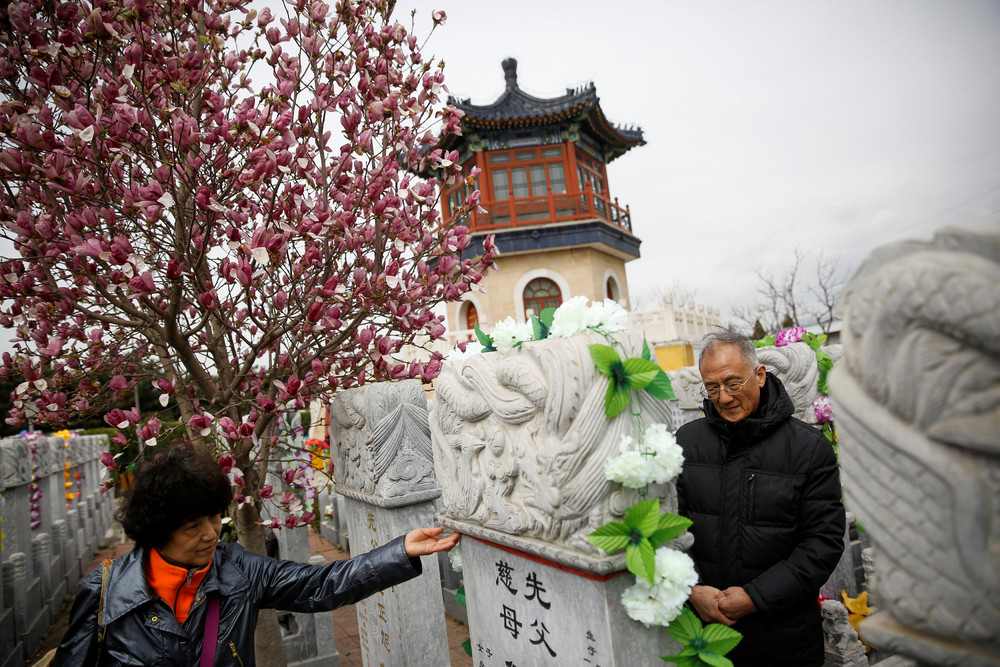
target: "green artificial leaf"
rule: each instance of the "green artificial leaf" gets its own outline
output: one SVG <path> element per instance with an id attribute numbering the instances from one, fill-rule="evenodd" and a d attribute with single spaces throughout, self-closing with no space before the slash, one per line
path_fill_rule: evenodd
<path id="1" fill-rule="evenodd" d="M 682 610 L 680 615 L 673 620 L 668 627 L 669 634 L 677 641 L 686 647 L 689 644 L 697 637 L 701 634 L 703 627 L 701 621 L 689 607 L 685 606 Z"/>
<path id="2" fill-rule="evenodd" d="M 645 391 L 656 398 L 663 400 L 671 400 L 676 398 L 668 375 L 661 369 L 650 384 L 645 387 Z"/>
<path id="3" fill-rule="evenodd" d="M 623 363 L 629 389 L 643 389 L 648 386 L 659 373 L 663 372 L 661 368 L 653 362 L 637 358 L 628 358 Z"/>
<path id="4" fill-rule="evenodd" d="M 725 655 L 738 645 L 742 638 L 742 634 L 735 630 L 722 624 L 716 623 L 705 626 L 701 636 L 706 641 L 705 649 L 721 656 Z"/>
<path id="5" fill-rule="evenodd" d="M 617 386 L 613 379 L 609 383 L 605 398 L 605 413 L 606 419 L 610 419 L 616 416 L 626 408 L 629 402 L 629 393 L 627 387 L 621 387 Z"/>
<path id="6" fill-rule="evenodd" d="M 654 583 L 655 563 L 655 553 L 653 547 L 648 540 L 643 539 L 639 544 L 634 546 L 629 545 L 626 550 L 626 564 L 629 571 L 652 584 Z"/>
<path id="7" fill-rule="evenodd" d="M 762 339 L 755 340 L 754 343 L 755 348 L 760 348 L 764 347 L 773 346 L 776 341 L 776 336 L 772 335 Z"/>
<path id="8" fill-rule="evenodd" d="M 828 423 L 824 423 L 822 429 L 823 434 L 831 443 L 835 443 L 835 438 L 831 424 Z"/>
<path id="9" fill-rule="evenodd" d="M 553 307 L 549 307 L 544 309 L 543 309 L 539 315 L 541 322 L 546 326 L 547 330 L 551 329 L 554 318 L 554 315 L 557 309 Z"/>
<path id="10" fill-rule="evenodd" d="M 458 605 L 463 606 L 466 604 L 466 598 L 465 589 L 464 585 L 457 589 L 455 597 Z"/>
<path id="11" fill-rule="evenodd" d="M 818 375 L 817 389 L 820 394 L 825 396 L 829 394 L 828 371 L 820 371 Z"/>
<path id="12" fill-rule="evenodd" d="M 612 522 L 600 527 L 587 536 L 588 541 L 609 554 L 614 553 L 625 547 L 628 543 L 628 538 L 631 533 L 631 529 L 625 524 L 621 522 Z"/>
<path id="13" fill-rule="evenodd" d="M 471 637 L 465 640 L 461 645 L 467 655 L 471 657 L 472 655 Z"/>
<path id="14" fill-rule="evenodd" d="M 670 513 L 664 513 L 660 518 L 655 531 L 649 536 L 649 540 L 656 546 L 662 546 L 679 535 L 686 529 L 692 525 L 692 521 L 685 517 Z"/>
<path id="15" fill-rule="evenodd" d="M 600 372 L 608 377 L 612 377 L 612 364 L 621 361 L 619 355 L 612 347 L 599 344 L 591 344 L 589 347 L 591 357 Z"/>
<path id="16" fill-rule="evenodd" d="M 817 350 L 827 341 L 827 334 L 814 334 L 807 332 L 803 336 L 803 341 L 807 343 L 813 350 Z"/>
<path id="17" fill-rule="evenodd" d="M 830 356 L 825 352 L 821 350 L 816 350 L 817 364 L 820 371 L 831 371 L 834 365 Z"/>
<path id="18" fill-rule="evenodd" d="M 481 345 L 483 345 L 483 352 L 487 352 L 496 351 L 492 338 L 489 335 L 482 331 L 477 321 L 474 326 L 474 331 Z"/>
<path id="19" fill-rule="evenodd" d="M 641 354 L 642 359 L 649 361 L 652 361 L 652 357 L 650 349 L 647 340 L 644 336 L 643 341 L 643 346 Z"/>
<path id="20" fill-rule="evenodd" d="M 532 314 L 531 319 L 533 340 L 542 340 L 548 338 L 549 328 L 539 318 Z"/>
<path id="21" fill-rule="evenodd" d="M 697 650 L 687 647 L 678 654 L 666 656 L 661 656 L 660 659 L 666 662 L 673 662 L 680 667 L 698 667 L 702 664 L 697 654 Z"/>
<path id="22" fill-rule="evenodd" d="M 712 667 L 735 667 L 731 660 L 723 656 L 708 650 L 698 650 L 698 657 L 702 663 L 709 665 Z"/>
<path id="23" fill-rule="evenodd" d="M 625 525 L 631 530 L 638 530 L 642 533 L 643 537 L 647 537 L 655 531 L 660 519 L 659 506 L 660 500 L 655 498 L 637 503 L 626 510 L 625 517 Z"/>

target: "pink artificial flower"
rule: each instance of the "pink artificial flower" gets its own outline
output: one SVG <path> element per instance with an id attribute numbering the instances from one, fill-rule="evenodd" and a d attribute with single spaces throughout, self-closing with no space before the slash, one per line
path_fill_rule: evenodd
<path id="1" fill-rule="evenodd" d="M 776 335 L 775 344 L 773 344 L 777 347 L 785 346 L 791 343 L 800 342 L 807 331 L 804 327 L 793 327 L 781 331 Z"/>
<path id="2" fill-rule="evenodd" d="M 829 396 L 818 396 L 812 404 L 817 422 L 821 424 L 833 423 L 834 419 L 833 410 Z"/>

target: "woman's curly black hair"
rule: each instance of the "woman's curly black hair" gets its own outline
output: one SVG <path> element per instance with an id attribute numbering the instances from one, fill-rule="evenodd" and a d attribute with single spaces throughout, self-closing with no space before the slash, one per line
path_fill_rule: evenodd
<path id="1" fill-rule="evenodd" d="M 170 535 L 188 521 L 225 512 L 234 496 L 230 481 L 208 448 L 185 442 L 158 454 L 137 471 L 116 512 L 116 518 L 122 525 L 127 535 L 143 548 L 161 548 L 169 539 Z"/>

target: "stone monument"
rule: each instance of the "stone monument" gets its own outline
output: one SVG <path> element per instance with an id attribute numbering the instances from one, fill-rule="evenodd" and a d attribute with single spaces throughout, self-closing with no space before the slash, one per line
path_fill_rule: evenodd
<path id="1" fill-rule="evenodd" d="M 434 474 L 434 467 L 427 413 L 427 397 L 418 380 L 372 384 L 340 392 L 331 404 L 331 455 L 334 466 L 334 488 L 343 498 L 343 513 L 347 520 L 352 556 L 365 553 L 415 528 L 435 525 L 432 502 L 442 494 Z M 437 556 L 422 557 L 423 575 L 357 603 L 359 631 L 364 664 L 370 667 L 381 665 L 449 665 L 448 648 Z"/>
<path id="2" fill-rule="evenodd" d="M 448 361 L 437 381 L 431 420 L 437 476 L 442 486 L 443 524 L 463 533 L 461 547 L 474 665 L 491 666 L 553 664 L 599 665 L 603 667 L 664 664 L 657 657 L 675 652 L 678 647 L 663 627 L 646 628 L 628 617 L 619 601 L 623 590 L 635 580 L 625 569 L 624 552 L 608 556 L 585 539 L 590 532 L 610 521 L 620 521 L 625 510 L 639 500 L 637 492 L 606 480 L 603 463 L 618 452 L 622 435 L 638 436 L 638 422 L 628 408 L 611 420 L 605 418 L 604 399 L 609 380 L 598 372 L 587 345 L 609 343 L 601 334 L 586 334 L 524 343 L 519 348 Z M 672 425 L 668 404 L 642 392 L 641 409 L 644 422 Z M 615 333 L 621 358 L 640 357 L 643 341 L 635 333 Z M 671 483 L 651 492 L 662 499 L 661 510 L 677 512 L 675 487 Z"/>
<path id="3" fill-rule="evenodd" d="M 839 296 L 845 324 L 842 336 L 845 359 L 832 373 L 831 386 L 841 434 L 840 452 L 847 504 L 872 536 L 877 566 L 877 594 L 881 610 L 860 625 L 861 637 L 879 649 L 904 654 L 925 665 L 1000 665 L 1000 305 L 1000 234 L 949 230 L 940 231 L 932 241 L 899 243 L 874 250 Z"/>

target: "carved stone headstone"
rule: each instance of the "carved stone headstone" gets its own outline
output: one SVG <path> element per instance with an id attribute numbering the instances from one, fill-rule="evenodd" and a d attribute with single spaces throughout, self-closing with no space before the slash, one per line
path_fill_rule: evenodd
<path id="1" fill-rule="evenodd" d="M 874 251 L 840 294 L 845 362 L 832 372 L 831 384 L 841 435 L 840 453 L 847 502 L 871 536 L 878 558 L 877 594 L 882 609 L 860 625 L 861 636 L 880 649 L 896 651 L 927 665 L 1000 665 L 1000 388 L 1000 234 L 944 230 L 931 241 L 895 244 Z"/>
<path id="2" fill-rule="evenodd" d="M 620 521 L 625 510 L 639 500 L 637 493 L 606 480 L 603 463 L 618 452 L 622 435 L 638 437 L 638 420 L 627 410 L 610 420 L 605 418 L 604 399 L 609 380 L 598 372 L 587 345 L 608 342 L 603 336 L 593 334 L 525 343 L 515 350 L 479 355 L 447 363 L 437 382 L 431 422 L 438 479 L 442 485 L 444 509 L 442 523 L 463 533 L 462 555 L 474 665 L 547 664 L 653 665 L 677 646 L 663 628 L 648 629 L 628 618 L 619 600 L 623 589 L 635 580 L 625 571 L 624 554 L 608 555 L 591 545 L 585 536 L 608 521 Z M 644 422 L 672 424 L 668 404 L 646 394 L 640 399 Z M 643 342 L 636 334 L 616 333 L 621 358 L 640 357 Z M 662 510 L 676 511 L 676 493 L 673 484 L 662 487 Z"/>
<path id="3" fill-rule="evenodd" d="M 340 392 L 331 405 L 331 454 L 334 464 L 334 487 L 343 498 L 352 555 L 363 554 L 417 527 L 434 525 L 432 501 L 442 493 L 434 476 L 434 465 L 427 414 L 427 398 L 418 380 L 373 384 Z M 441 665 L 449 664 L 440 577 L 435 557 L 422 557 L 423 574 L 413 580 L 374 595 L 357 604 L 363 658 L 365 666 L 414 664 Z"/>

